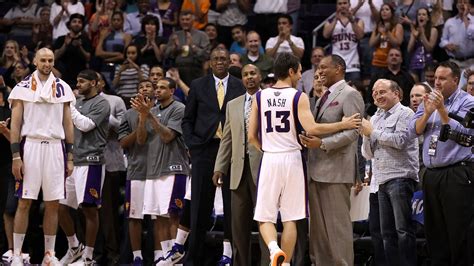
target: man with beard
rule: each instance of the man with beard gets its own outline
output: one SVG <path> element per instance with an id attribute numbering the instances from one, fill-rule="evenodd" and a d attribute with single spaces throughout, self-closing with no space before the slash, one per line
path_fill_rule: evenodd
<path id="1" fill-rule="evenodd" d="M 94 265 L 93 252 L 99 227 L 99 215 L 98 210 L 102 203 L 102 189 L 105 172 L 105 161 L 104 154 L 109 126 L 110 106 L 106 99 L 99 94 L 97 83 L 98 77 L 95 71 L 87 69 L 79 73 L 77 79 L 77 88 L 80 95 L 84 96 L 77 101 L 75 107 L 71 107 L 71 113 L 75 128 L 74 145 L 74 155 L 75 161 L 74 174 L 66 179 L 66 198 L 60 201 L 60 225 L 67 237 L 69 249 L 66 254 L 61 260 L 61 264 L 70 264 L 82 256 L 82 264 L 87 265 Z M 69 207 L 76 209 L 81 206 L 86 221 L 85 230 L 85 248 L 78 240 L 75 233 L 74 221 L 69 213 Z"/>
<path id="2" fill-rule="evenodd" d="M 51 10 L 50 15 L 48 21 L 53 27 L 52 32 L 52 39 L 55 40 L 59 37 L 68 34 L 68 28 L 67 23 L 69 19 L 70 21 L 70 16 L 77 13 L 83 15 L 85 14 L 84 6 L 82 1 L 74 0 L 56 0 L 51 6 Z"/>
<path id="3" fill-rule="evenodd" d="M 57 68 L 62 74 L 62 78 L 69 84 L 75 84 L 77 75 L 81 70 L 86 69 L 91 57 L 92 48 L 91 43 L 87 35 L 83 31 L 85 19 L 83 15 L 76 13 L 71 15 L 67 24 L 66 24 L 70 32 L 65 35 L 61 36 L 56 39 L 53 46 L 55 53 Z"/>
<path id="4" fill-rule="evenodd" d="M 14 247 L 12 265 L 23 265 L 21 250 L 28 225 L 29 211 L 32 201 L 37 199 L 40 189 L 42 189 L 45 208 L 43 225 L 45 246 L 45 253 L 43 264 L 59 265 L 59 261 L 55 256 L 54 248 L 57 229 L 59 200 L 64 198 L 64 173 L 71 175 L 73 168 L 73 147 L 74 135 L 70 109 L 70 103 L 76 101 L 69 86 L 51 73 L 54 65 L 54 55 L 52 51 L 46 48 L 42 48 L 35 54 L 34 63 L 37 69 L 30 77 L 25 79 L 14 87 L 9 97 L 9 101 L 12 107 L 11 126 L 10 135 L 12 158 L 12 171 L 17 182 L 15 186 L 16 194 L 19 198 L 17 210 L 14 221 L 13 238 Z M 67 153 L 67 165 L 65 161 L 64 147 Z"/>
<path id="5" fill-rule="evenodd" d="M 185 107 L 182 103 L 174 100 L 173 94 L 176 88 L 175 82 L 169 78 L 162 78 L 156 85 L 155 94 L 159 104 L 153 108 L 153 101 L 140 95 L 132 101 L 132 107 L 138 111 L 138 125 L 136 133 L 136 140 L 138 144 L 148 144 L 146 178 L 143 195 L 143 214 L 157 216 L 154 222 L 156 259 L 157 265 L 169 265 L 175 259 L 168 256 L 173 243 L 172 238 L 176 235 L 180 216 L 183 209 L 183 199 L 185 194 L 187 178 L 189 174 L 189 159 L 182 135 L 181 125 Z M 160 251 L 164 254 L 166 259 L 158 259 Z"/>

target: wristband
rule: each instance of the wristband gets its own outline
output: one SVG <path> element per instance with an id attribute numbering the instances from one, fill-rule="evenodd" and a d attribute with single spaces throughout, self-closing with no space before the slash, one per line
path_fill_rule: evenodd
<path id="1" fill-rule="evenodd" d="M 21 160 L 21 157 L 16 157 L 12 158 L 12 161 L 19 160 Z"/>
<path id="2" fill-rule="evenodd" d="M 12 154 L 17 153 L 21 152 L 20 151 L 20 143 L 16 142 L 17 143 L 11 143 L 10 148 L 11 148 L 11 152 Z"/>
<path id="3" fill-rule="evenodd" d="M 66 143 L 65 145 L 66 153 L 72 153 L 73 151 L 73 144 L 69 143 Z"/>

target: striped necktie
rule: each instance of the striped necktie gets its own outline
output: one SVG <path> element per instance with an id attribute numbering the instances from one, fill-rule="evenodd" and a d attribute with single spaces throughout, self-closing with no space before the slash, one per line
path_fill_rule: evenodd
<path id="1" fill-rule="evenodd" d="M 248 139 L 249 120 L 249 119 L 252 107 L 252 97 L 250 97 L 245 103 L 244 119 L 245 127 L 245 138 L 246 148 L 246 152 L 249 153 L 248 146 L 249 148 Z"/>

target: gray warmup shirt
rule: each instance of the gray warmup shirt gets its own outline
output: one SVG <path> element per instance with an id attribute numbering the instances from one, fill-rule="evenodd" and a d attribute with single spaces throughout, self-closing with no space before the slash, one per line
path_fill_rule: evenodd
<path id="1" fill-rule="evenodd" d="M 155 107 L 151 109 L 151 113 L 158 118 L 161 124 L 173 130 L 176 134 L 176 138 L 169 143 L 163 143 L 158 133 L 157 135 L 149 122 L 147 125 L 148 139 L 149 141 L 147 161 L 148 163 L 147 172 L 147 179 L 156 179 L 165 176 L 176 174 L 189 175 L 189 160 L 183 138 L 181 125 L 184 114 L 185 107 L 182 103 L 175 101 L 168 106 L 162 109 L 160 106 Z"/>
<path id="2" fill-rule="evenodd" d="M 127 157 L 128 161 L 127 174 L 127 180 L 146 180 L 147 164 L 147 156 L 148 140 L 144 145 L 140 145 L 135 142 L 131 147 L 127 148 Z M 119 136 L 118 139 L 120 140 L 125 137 L 132 133 L 138 126 L 138 117 L 139 115 L 137 111 L 133 109 L 128 109 L 122 118 L 121 124 L 118 132 Z"/>
<path id="3" fill-rule="evenodd" d="M 110 108 L 109 104 L 105 98 L 99 95 L 98 95 L 88 99 L 81 98 L 77 100 L 75 107 L 81 114 L 89 118 L 95 123 L 96 127 L 88 132 L 83 132 L 76 128 L 74 131 L 74 165 L 79 166 L 99 164 L 105 164 L 104 151 L 107 141 L 107 137 L 109 126 L 109 122 Z"/>

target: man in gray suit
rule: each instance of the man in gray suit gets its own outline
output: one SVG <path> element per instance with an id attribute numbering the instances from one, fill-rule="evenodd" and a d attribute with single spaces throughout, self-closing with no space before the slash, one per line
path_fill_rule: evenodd
<path id="1" fill-rule="evenodd" d="M 357 150 L 358 130 L 354 129 L 333 134 L 323 135 L 321 138 L 299 135 L 303 145 L 309 148 L 308 157 L 308 173 L 310 177 L 309 189 L 310 223 L 310 257 L 314 265 L 354 265 L 352 226 L 350 215 L 350 190 L 357 177 Z M 350 116 L 356 113 L 364 114 L 364 102 L 359 92 L 346 84 L 344 79 L 346 66 L 344 60 L 335 54 L 323 58 L 319 65 L 319 72 L 324 85 L 328 89 L 325 93 L 316 103 L 316 108 L 314 112 L 316 123 L 332 123 L 340 120 L 345 116 Z"/>
<path id="2" fill-rule="evenodd" d="M 223 175 L 226 175 L 230 169 L 231 210 L 231 223 L 233 239 L 233 265 L 237 266 L 242 265 L 251 265 L 251 258 L 250 254 L 251 242 L 251 232 L 253 221 L 253 212 L 256 200 L 256 182 L 258 170 L 262 155 L 253 145 L 249 145 L 247 140 L 248 118 L 251 110 L 252 96 L 260 89 L 261 75 L 260 71 L 255 65 L 247 64 L 242 68 L 242 81 L 246 90 L 245 94 L 236 98 L 228 103 L 226 111 L 226 118 L 223 130 L 223 136 L 220 144 L 214 169 L 213 181 L 216 186 L 221 186 Z M 268 250 L 265 245 L 261 245 L 262 257 L 261 265 L 269 265 L 269 255 Z"/>

